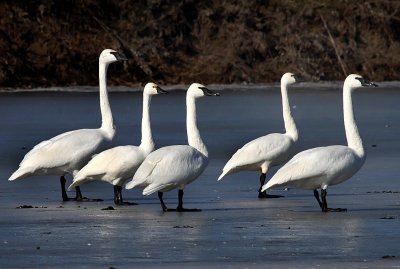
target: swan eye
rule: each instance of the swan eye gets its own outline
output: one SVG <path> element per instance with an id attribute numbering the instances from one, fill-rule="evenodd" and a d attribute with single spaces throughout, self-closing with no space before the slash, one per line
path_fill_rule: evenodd
<path id="1" fill-rule="evenodd" d="M 158 86 L 155 86 L 156 89 L 158 94 L 164 94 L 169 93 Z"/>
<path id="2" fill-rule="evenodd" d="M 113 51 L 109 53 L 113 54 L 118 61 L 126 61 L 128 60 L 124 54 L 116 51 Z"/>
<path id="3" fill-rule="evenodd" d="M 362 84 L 360 85 L 364 85 L 366 82 L 366 80 L 362 77 L 355 77 L 356 80 L 360 80 L 358 81 Z"/>

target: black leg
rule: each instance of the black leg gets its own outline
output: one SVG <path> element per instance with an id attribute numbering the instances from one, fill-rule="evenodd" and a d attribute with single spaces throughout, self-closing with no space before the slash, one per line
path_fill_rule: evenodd
<path id="1" fill-rule="evenodd" d="M 124 202 L 122 196 L 122 186 L 114 186 L 114 203 L 117 205 L 137 205 L 136 203 L 128 202 Z"/>
<path id="2" fill-rule="evenodd" d="M 317 189 L 314 189 L 314 196 L 316 199 L 318 203 L 321 208 L 321 210 L 323 210 L 323 206 L 321 201 L 319 197 L 319 194 Z"/>
<path id="3" fill-rule="evenodd" d="M 63 201 L 82 201 L 80 202 L 88 201 L 92 201 L 96 202 L 103 201 L 102 199 L 89 199 L 85 197 L 83 197 L 79 186 L 77 187 L 75 187 L 76 193 L 76 197 L 74 198 L 69 198 L 68 196 L 65 188 L 66 180 L 64 176 L 61 176 L 60 179 L 61 189 L 62 193 L 62 197 Z"/>
<path id="4" fill-rule="evenodd" d="M 179 189 L 178 194 L 178 200 L 179 200 L 177 209 L 176 210 L 176 211 L 181 212 L 199 212 L 202 210 L 198 209 L 187 209 L 183 208 L 183 197 L 184 193 L 182 189 Z"/>
<path id="5" fill-rule="evenodd" d="M 79 186 L 75 187 L 76 194 L 75 199 L 76 201 L 80 201 L 86 198 L 87 197 L 83 197 Z"/>
<path id="6" fill-rule="evenodd" d="M 61 176 L 60 179 L 61 189 L 62 193 L 62 197 L 63 201 L 69 201 L 69 199 L 65 188 L 66 180 L 64 176 Z"/>
<path id="7" fill-rule="evenodd" d="M 258 198 L 262 199 L 269 198 L 280 198 L 284 196 L 278 195 L 270 195 L 265 191 L 261 192 L 261 190 L 264 184 L 265 184 L 266 178 L 266 174 L 262 173 L 261 172 L 260 179 L 260 187 L 258 191 Z"/>
<path id="8" fill-rule="evenodd" d="M 178 203 L 178 207 L 175 209 L 168 209 L 163 200 L 163 194 L 162 192 L 158 192 L 158 196 L 161 204 L 162 210 L 165 212 L 175 211 L 180 212 L 199 212 L 202 210 L 198 209 L 187 209 L 183 208 L 183 194 L 184 194 L 183 190 L 179 190 L 178 195 L 179 202 Z"/>
<path id="9" fill-rule="evenodd" d="M 324 189 L 322 189 L 321 192 L 322 203 L 322 207 L 321 208 L 323 212 L 344 212 L 348 210 L 345 208 L 328 208 L 326 197 L 327 195 L 327 191 Z"/>
<path id="10" fill-rule="evenodd" d="M 102 199 L 93 199 L 85 197 L 84 198 L 82 194 L 79 186 L 78 186 L 76 187 L 75 188 L 76 192 L 76 196 L 74 200 L 76 201 L 83 202 L 100 202 L 104 200 Z"/>
<path id="11" fill-rule="evenodd" d="M 261 190 L 263 186 L 265 183 L 266 178 L 266 174 L 262 173 L 261 172 L 260 179 L 260 187 L 258 192 L 259 192 L 258 194 L 258 198 L 268 198 L 266 191 L 261 192 Z"/>
<path id="12" fill-rule="evenodd" d="M 163 192 L 158 192 L 158 196 L 161 204 L 162 210 L 165 212 L 169 211 L 163 200 Z"/>
<path id="13" fill-rule="evenodd" d="M 117 205 L 121 205 L 123 201 L 122 200 L 121 191 L 122 187 L 120 186 L 114 186 L 114 203 Z"/>

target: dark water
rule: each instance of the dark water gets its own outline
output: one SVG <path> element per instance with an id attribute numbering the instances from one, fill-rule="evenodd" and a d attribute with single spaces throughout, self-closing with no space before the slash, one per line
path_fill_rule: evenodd
<path id="1" fill-rule="evenodd" d="M 328 189 L 328 201 L 332 207 L 348 207 L 347 213 L 321 213 L 311 192 L 293 189 L 272 191 L 286 197 L 278 199 L 257 200 L 258 174 L 253 172 L 243 172 L 231 175 L 220 182 L 216 181 L 227 159 L 243 144 L 264 134 L 283 131 L 280 94 L 278 90 L 256 91 L 222 91 L 220 97 L 205 97 L 198 102 L 198 118 L 199 128 L 210 153 L 210 164 L 202 176 L 186 188 L 184 200 L 187 207 L 197 207 L 204 210 L 199 213 L 162 213 L 157 196 L 143 197 L 140 190 L 122 191 L 126 200 L 140 204 L 135 206 L 115 207 L 113 211 L 100 210 L 112 204 L 112 186 L 105 183 L 93 183 L 82 186 L 83 194 L 93 198 L 103 198 L 104 202 L 87 203 L 61 202 L 58 177 L 36 177 L 8 183 L 7 178 L 16 168 L 26 152 L 39 142 L 63 132 L 81 128 L 95 128 L 101 125 L 97 93 L 25 93 L 0 95 L 0 112 L 2 124 L 0 135 L 0 268 L 92 267 L 97 268 L 167 267 L 204 268 L 263 268 L 267 263 L 279 268 L 345 267 L 350 268 L 391 268 L 400 266 L 400 115 L 399 110 L 400 90 L 379 88 L 374 90 L 360 90 L 354 94 L 355 116 L 368 153 L 364 167 L 351 180 Z M 342 96 L 339 90 L 308 90 L 297 88 L 290 91 L 292 111 L 300 132 L 300 149 L 324 145 L 345 143 L 342 112 Z M 185 114 L 185 96 L 183 90 L 165 95 L 154 97 L 151 109 L 153 132 L 157 146 L 186 143 Z M 141 93 L 111 93 L 110 100 L 118 133 L 116 145 L 140 143 Z M 167 204 L 173 208 L 177 203 L 177 193 L 173 191 L 165 194 Z M 39 206 L 31 209 L 15 209 L 21 205 Z"/>

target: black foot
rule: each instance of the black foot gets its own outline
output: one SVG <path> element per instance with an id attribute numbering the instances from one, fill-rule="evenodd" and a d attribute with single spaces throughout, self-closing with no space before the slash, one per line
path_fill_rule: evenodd
<path id="1" fill-rule="evenodd" d="M 326 208 L 321 211 L 325 212 L 347 212 L 347 209 L 345 208 Z"/>
<path id="2" fill-rule="evenodd" d="M 77 198 L 72 198 L 76 200 L 74 201 L 83 202 L 101 202 L 105 200 L 101 199 L 93 199 L 85 197 L 81 197 Z"/>
<path id="3" fill-rule="evenodd" d="M 195 209 L 179 208 L 179 207 L 175 209 L 164 208 L 166 209 L 163 208 L 163 211 L 166 212 L 200 212 L 203 210 L 199 209 Z"/>
<path id="4" fill-rule="evenodd" d="M 138 205 L 138 203 L 130 202 L 119 202 L 114 204 L 117 204 L 115 205 L 122 206 L 131 206 Z"/>
<path id="5" fill-rule="evenodd" d="M 321 207 L 322 212 L 345 212 L 348 210 L 345 208 L 329 208 L 327 204 L 327 200 L 326 199 L 327 193 L 326 189 L 322 189 L 321 192 L 321 202 L 318 196 L 318 193 L 315 189 L 314 191 L 314 195 L 316 198 Z"/>
<path id="6" fill-rule="evenodd" d="M 65 202 L 69 201 L 84 202 L 101 202 L 105 200 L 102 199 L 92 199 L 85 197 L 74 197 L 76 198 L 63 197 L 63 201 Z"/>
<path id="7" fill-rule="evenodd" d="M 76 189 L 76 195 L 74 199 L 70 199 L 70 200 L 74 200 L 78 202 L 101 202 L 104 200 L 102 199 L 92 199 L 85 197 L 83 197 L 79 186 L 74 188 Z"/>
<path id="8" fill-rule="evenodd" d="M 179 212 L 200 212 L 203 210 L 199 209 L 195 209 L 197 208 L 191 209 L 184 208 L 180 207 L 177 207 L 176 211 Z"/>
<path id="9" fill-rule="evenodd" d="M 266 191 L 262 192 L 259 192 L 258 197 L 258 198 L 263 199 L 277 198 L 281 198 L 285 196 L 277 195 L 270 195 L 266 193 Z"/>

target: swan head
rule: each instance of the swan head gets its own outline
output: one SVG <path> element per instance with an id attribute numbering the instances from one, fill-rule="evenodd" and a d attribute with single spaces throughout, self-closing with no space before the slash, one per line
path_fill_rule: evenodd
<path id="1" fill-rule="evenodd" d="M 107 49 L 103 50 L 99 57 L 99 61 L 100 63 L 109 64 L 118 61 L 123 61 L 127 60 L 126 56 L 122 53 L 111 49 Z"/>
<path id="2" fill-rule="evenodd" d="M 203 85 L 198 83 L 195 83 L 191 84 L 187 92 L 187 96 L 190 96 L 195 98 L 199 98 L 205 96 L 218 96 L 221 94 L 212 91 L 207 88 Z"/>
<path id="3" fill-rule="evenodd" d="M 361 75 L 355 74 L 350 74 L 346 79 L 344 83 L 344 85 L 350 88 L 354 89 L 362 87 L 377 87 L 377 84 L 374 83 L 365 78 L 364 79 Z"/>
<path id="4" fill-rule="evenodd" d="M 144 93 L 148 95 L 164 94 L 168 93 L 168 92 L 160 88 L 157 84 L 150 82 L 146 84 L 144 88 Z"/>
<path id="5" fill-rule="evenodd" d="M 286 73 L 282 76 L 281 81 L 282 84 L 291 85 L 300 82 L 304 81 L 302 77 L 298 75 L 289 72 L 287 73 Z"/>

